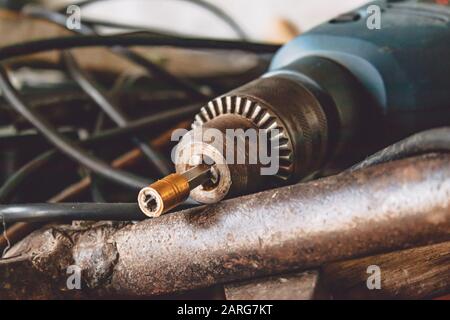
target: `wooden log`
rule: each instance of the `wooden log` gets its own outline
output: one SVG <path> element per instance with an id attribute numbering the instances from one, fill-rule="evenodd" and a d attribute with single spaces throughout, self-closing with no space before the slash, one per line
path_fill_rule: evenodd
<path id="1" fill-rule="evenodd" d="M 313 270 L 311 271 L 307 271 L 257 279 L 248 281 L 230 284 L 226 284 L 224 287 L 225 295 L 227 300 L 310 300 L 321 297 L 322 295 L 319 284 L 319 270 Z"/>
<path id="2" fill-rule="evenodd" d="M 342 299 L 377 299 L 384 298 L 407 299 L 418 299 L 442 296 L 450 292 L 450 242 L 443 243 L 384 254 L 364 258 L 329 264 L 323 268 L 323 278 L 335 298 Z M 381 289 L 368 290 L 367 279 L 371 274 L 367 272 L 367 268 L 372 265 L 379 266 L 381 273 Z"/>

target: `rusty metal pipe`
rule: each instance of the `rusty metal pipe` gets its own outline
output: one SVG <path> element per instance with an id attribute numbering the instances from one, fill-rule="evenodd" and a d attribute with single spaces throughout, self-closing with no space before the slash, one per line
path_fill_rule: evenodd
<path id="1" fill-rule="evenodd" d="M 117 232 L 113 237 L 119 256 L 111 281 L 121 294 L 140 295 L 153 295 L 188 289 L 291 270 L 314 267 L 326 262 L 383 252 L 435 242 L 450 240 L 450 155 L 439 155 L 405 160 L 389 163 L 350 173 L 228 200 L 202 209 L 193 209 L 140 223 Z"/>
<path id="2" fill-rule="evenodd" d="M 96 229 L 86 232 L 66 231 L 56 234 L 75 234 L 66 244 L 71 247 L 69 257 L 70 262 L 82 266 L 85 281 L 90 284 L 89 294 L 129 296 L 133 297 L 163 294 L 295 270 L 313 268 L 328 262 L 369 255 L 422 245 L 450 240 L 450 155 L 428 155 L 384 164 L 307 183 L 285 187 L 229 200 L 201 208 L 192 209 L 151 219 L 116 230 L 100 232 Z M 24 245 L 20 248 L 13 248 L 8 254 L 15 257 L 22 252 L 36 252 Z M 55 265 L 60 265 L 62 253 L 55 253 Z M 44 266 L 34 266 L 34 273 L 42 272 Z M 46 237 L 54 237 L 55 232 L 45 232 Z M 66 272 L 61 268 L 61 278 L 65 280 Z M 25 272 L 21 270 L 20 279 L 26 278 Z M 50 238 L 53 244 L 60 238 Z M 42 244 L 42 237 L 40 248 L 51 247 Z M 33 242 L 29 238 L 28 243 L 33 247 Z"/>

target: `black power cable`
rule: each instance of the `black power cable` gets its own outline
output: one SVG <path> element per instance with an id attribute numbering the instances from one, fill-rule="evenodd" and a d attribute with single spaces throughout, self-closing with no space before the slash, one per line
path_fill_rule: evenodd
<path id="1" fill-rule="evenodd" d="M 110 49 L 114 52 L 126 58 L 130 61 L 146 69 L 156 77 L 161 79 L 166 82 L 184 90 L 191 97 L 197 100 L 204 100 L 210 98 L 210 95 L 205 94 L 192 83 L 188 80 L 177 77 L 157 65 L 141 55 L 135 52 L 121 46 L 114 46 Z"/>
<path id="2" fill-rule="evenodd" d="M 24 204 L 0 205 L 0 221 L 9 224 L 19 222 L 25 222 L 30 223 L 55 221 L 63 221 L 68 222 L 74 220 L 103 221 L 131 221 L 142 220 L 148 218 L 140 210 L 137 203 L 43 203 L 39 204 Z M 191 208 L 193 206 L 186 203 L 182 205 L 181 209 Z"/>
<path id="3" fill-rule="evenodd" d="M 120 127 L 126 127 L 130 121 L 125 114 L 121 111 L 119 106 L 110 98 L 108 93 L 90 77 L 90 75 L 83 71 L 70 52 L 64 51 L 62 53 L 65 64 L 72 78 L 76 81 L 86 94 L 90 96 L 113 121 Z M 132 138 L 133 143 L 137 146 L 156 168 L 161 176 L 169 175 L 172 170 L 171 166 L 162 155 L 148 144 L 137 137 Z"/>
<path id="4" fill-rule="evenodd" d="M 46 89 L 41 89 L 37 91 L 33 89 L 29 90 L 22 88 L 20 91 L 24 100 L 32 107 L 40 111 L 52 113 L 52 116 L 61 119 L 60 115 L 69 113 L 72 118 L 75 111 L 80 111 L 71 109 L 72 106 L 82 105 L 88 107 L 85 111 L 91 111 L 92 99 L 79 88 L 68 85 L 67 87 L 63 86 L 57 86 Z M 153 114 L 166 114 L 166 112 L 172 113 L 171 110 L 184 109 L 186 105 L 192 103 L 183 92 L 176 90 L 156 90 L 151 92 L 140 89 L 133 89 L 134 83 L 123 82 L 123 84 L 128 89 L 119 91 L 115 88 L 112 88 L 112 92 L 117 94 L 119 98 L 127 101 L 131 100 L 138 104 L 142 107 L 152 105 L 157 106 L 162 104 L 167 106 L 166 111 L 157 111 Z M 11 109 L 9 105 L 0 94 L 0 126 L 7 126 L 14 122 L 19 128 L 23 128 L 23 121 L 14 117 L 15 113 Z M 72 119 L 65 119 L 64 125 L 71 126 L 75 125 L 76 118 Z M 134 122 L 151 117 L 153 113 L 149 115 L 144 115 L 137 118 L 133 118 L 132 122 Z M 61 108 L 59 110 L 49 109 L 53 107 Z M 202 103 L 198 103 L 199 110 Z"/>
<path id="5" fill-rule="evenodd" d="M 31 223 L 38 222 L 43 222 L 55 220 L 69 221 L 74 220 L 84 220 L 103 221 L 113 220 L 120 221 L 141 220 L 146 217 L 139 210 L 137 203 L 66 203 L 50 204 L 45 203 L 41 204 L 24 204 L 0 205 L 0 221 L 6 223 L 27 222 Z"/>
<path id="6" fill-rule="evenodd" d="M 186 118 L 186 117 L 191 116 L 198 110 L 199 106 L 197 105 L 190 105 L 180 109 L 161 112 L 130 123 L 126 128 L 118 128 L 102 131 L 97 135 L 86 140 L 79 142 L 80 146 L 93 147 L 120 137 L 129 136 L 144 129 L 157 125 L 168 123 Z M 0 189 L 0 203 L 6 203 L 13 194 L 17 191 L 30 175 L 47 165 L 59 155 L 56 149 L 44 153 L 38 156 L 26 164 L 18 170 L 11 176 L 7 180 Z"/>
<path id="7" fill-rule="evenodd" d="M 57 153 L 56 151 L 48 151 L 36 157 L 23 166 L 7 179 L 0 189 L 0 203 L 4 203 L 8 202 L 10 197 L 26 179 L 28 177 L 34 172 L 40 169 L 52 159 Z"/>
<path id="8" fill-rule="evenodd" d="M 161 67 L 139 54 L 126 48 L 118 46 L 114 46 L 110 49 L 118 55 L 125 58 L 135 64 L 142 67 L 155 76 L 177 87 L 186 91 L 192 98 L 199 99 L 205 99 L 210 97 L 203 93 L 193 84 L 185 79 L 182 79 L 175 76 Z M 44 19 L 63 27 L 66 27 L 66 16 L 60 13 L 49 10 L 39 6 L 31 5 L 24 8 L 23 12 L 32 17 Z M 73 30 L 75 33 L 86 35 L 97 35 L 94 29 L 80 22 L 80 30 Z"/>
<path id="9" fill-rule="evenodd" d="M 144 32 L 126 33 L 125 34 L 104 36 L 94 35 L 84 35 L 70 36 L 24 42 L 0 48 L 0 61 L 23 55 L 27 55 L 45 51 L 70 49 L 75 48 L 102 46 L 110 47 L 113 46 L 171 46 L 183 48 L 198 49 L 237 50 L 258 53 L 274 53 L 281 47 L 278 45 L 237 41 L 209 39 L 189 38 L 161 37 L 149 35 Z"/>
<path id="10" fill-rule="evenodd" d="M 27 120 L 56 147 L 62 152 L 97 174 L 109 180 L 133 189 L 139 189 L 149 184 L 148 180 L 123 171 L 112 168 L 106 163 L 90 154 L 85 150 L 81 148 L 62 135 L 54 128 L 39 114 L 25 103 L 11 83 L 3 66 L 0 66 L 0 88 L 5 98 L 12 107 Z"/>

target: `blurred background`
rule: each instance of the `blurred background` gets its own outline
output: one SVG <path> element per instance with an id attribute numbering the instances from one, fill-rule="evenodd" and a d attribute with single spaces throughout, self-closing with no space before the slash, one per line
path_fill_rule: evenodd
<path id="1" fill-rule="evenodd" d="M 350 10 L 369 1 L 365 0 L 348 0 L 344 1 L 326 0 L 309 1 L 305 0 L 283 0 L 279 1 L 269 0 L 212 0 L 206 1 L 219 7 L 232 17 L 241 27 L 252 40 L 282 42 L 287 27 L 301 33 L 339 14 Z M 218 22 L 214 15 L 202 8 L 188 1 L 168 0 L 120 0 L 116 1 L 102 1 L 90 5 L 83 8 L 82 15 L 86 17 L 144 26 L 176 32 L 186 35 L 190 34 L 200 36 L 228 38 L 236 37 L 235 33 L 223 22 Z M 65 4 L 77 2 L 68 0 L 43 0 L 39 2 L 51 6 L 60 7 Z"/>

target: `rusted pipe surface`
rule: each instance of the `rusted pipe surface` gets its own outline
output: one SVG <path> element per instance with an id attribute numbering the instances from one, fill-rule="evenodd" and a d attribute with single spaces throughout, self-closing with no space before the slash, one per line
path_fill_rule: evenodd
<path id="1" fill-rule="evenodd" d="M 116 289 L 131 294 L 149 294 L 186 289 L 301 268 L 309 268 L 330 261 L 387 251 L 450 238 L 450 159 L 447 155 L 428 159 L 410 159 L 373 167 L 366 170 L 264 192 L 222 202 L 202 210 L 191 210 L 144 222 L 124 229 L 115 234 L 114 238 L 120 258 L 111 280 Z"/>
<path id="2" fill-rule="evenodd" d="M 198 209 L 192 209 L 125 226 L 117 230 L 92 229 L 81 232 L 65 227 L 64 232 L 46 232 L 35 235 L 41 237 L 47 236 L 70 237 L 73 244 L 68 251 L 74 263 L 83 268 L 83 279 L 91 289 L 90 294 L 118 294 L 122 296 L 149 296 L 191 289 L 294 270 L 315 267 L 327 262 L 368 255 L 426 244 L 450 240 L 450 155 L 431 155 L 398 161 L 311 182 L 267 191 L 230 200 Z M 33 242 L 28 239 L 28 243 L 13 248 L 8 254 L 17 256 L 21 252 L 29 252 Z M 62 277 L 66 277 L 65 269 L 61 268 Z M 61 259 L 61 254 L 54 253 Z"/>

